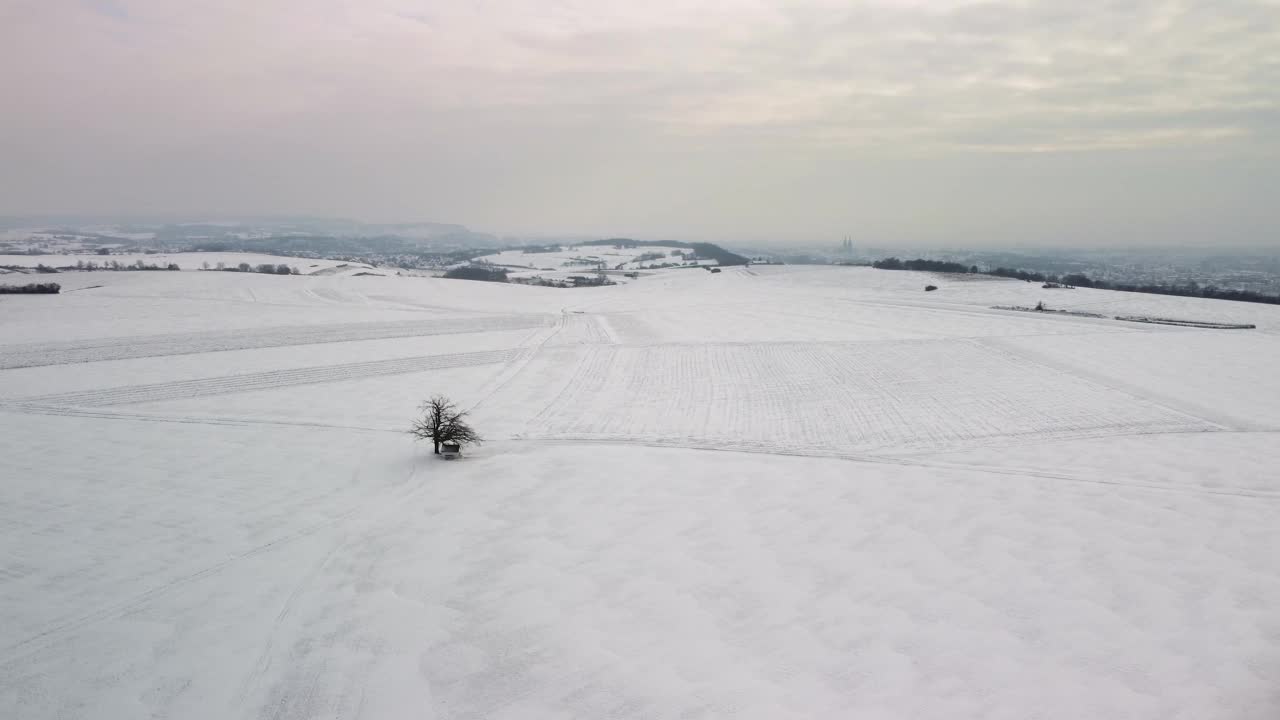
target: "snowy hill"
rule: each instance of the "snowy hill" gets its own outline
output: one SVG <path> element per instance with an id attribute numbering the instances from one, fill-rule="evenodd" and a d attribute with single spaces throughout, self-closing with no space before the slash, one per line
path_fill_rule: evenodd
<path id="1" fill-rule="evenodd" d="M 60 273 L 61 296 L 0 296 L 0 718 L 597 718 L 1268 718 L 1280 713 L 1272 672 L 1280 663 L 1274 612 L 1280 596 L 1280 307 L 1083 289 L 1063 293 L 1017 281 L 841 267 L 780 266 L 647 270 L 680 248 L 580 246 L 549 253 L 503 252 L 484 259 L 519 273 L 571 273 L 589 261 L 641 276 L 621 285 L 573 290 L 424 278 L 355 276 L 328 263 L 299 278 L 216 272 Z M 446 464 L 404 433 L 419 401 L 442 392 L 469 409 L 487 443 Z M 1117 321 L 1118 314 L 1257 325 L 1253 330 L 1212 330 Z M 1040 302 L 1104 318 L 998 310 Z"/>
<path id="2" fill-rule="evenodd" d="M 682 267 L 693 267 L 719 264 L 714 260 L 700 256 L 690 249 L 673 246 L 652 245 L 627 247 L 606 245 L 565 245 L 550 249 L 528 250 L 508 250 L 478 258 L 474 261 L 509 269 L 509 277 L 517 281 L 533 279 L 564 280 L 572 276 L 601 272 L 606 274 L 615 282 L 625 282 L 630 273 Z"/>

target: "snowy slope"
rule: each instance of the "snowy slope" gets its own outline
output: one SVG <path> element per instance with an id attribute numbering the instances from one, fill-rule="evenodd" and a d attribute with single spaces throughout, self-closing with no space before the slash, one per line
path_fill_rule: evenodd
<path id="1" fill-rule="evenodd" d="M 233 273 L 64 273 L 62 296 L 0 296 L 0 718 L 37 718 L 724 718 L 1274 718 L 1280 711 L 1273 672 L 1280 659 L 1274 609 L 1280 601 L 1280 396 L 1272 361 L 1280 347 L 1280 307 L 1084 290 L 1053 293 L 1027 283 L 848 268 L 775 266 L 653 273 L 627 285 L 571 290 L 411 277 L 272 277 Z M 403 433 L 418 401 L 440 391 L 469 407 L 488 442 L 454 464 L 437 461 Z M 1206 330 L 992 310 L 1042 300 L 1054 307 L 1257 324 L 1249 331 Z"/>

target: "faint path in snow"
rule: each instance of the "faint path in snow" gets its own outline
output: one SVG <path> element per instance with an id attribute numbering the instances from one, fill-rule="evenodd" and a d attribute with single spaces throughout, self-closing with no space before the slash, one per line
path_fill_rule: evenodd
<path id="1" fill-rule="evenodd" d="M 81 363 L 138 358 L 355 341 L 527 329 L 547 326 L 552 321 L 548 315 L 495 315 L 495 316 L 323 325 L 307 325 L 198 333 L 110 338 L 82 341 L 8 345 L 0 356 L 0 369 Z"/>
<path id="2" fill-rule="evenodd" d="M 1249 414 L 1249 408 L 1241 408 L 1240 412 L 1222 411 L 1221 407 L 1237 404 L 1219 402 L 1217 408 L 1155 389 L 1151 384 L 1123 378 L 1124 371 L 1112 366 L 1101 372 L 1056 354 L 1051 350 L 1032 348 L 1019 338 L 1006 339 L 989 337 L 972 340 L 975 344 L 1005 354 L 1021 362 L 1032 363 L 1065 376 L 1079 378 L 1110 388 L 1116 392 L 1158 404 L 1191 417 L 1199 418 L 1224 430 L 1251 431 L 1280 429 Z M 1189 376 L 1183 378 L 1178 389 L 1185 390 L 1186 385 L 1201 379 Z M 1249 385 L 1257 392 L 1268 392 L 1255 381 Z M 1150 335 L 1160 334 L 1161 339 L 1170 337 L 1159 330 L 1153 330 Z M 1176 333 L 1195 333 L 1189 337 L 1202 336 L 1200 331 L 1180 331 Z M 1159 363 L 1158 357 L 1147 357 L 1145 363 Z M 1233 383 L 1238 378 L 1224 377 L 1220 382 Z M 1217 369 L 1223 364 L 1219 361 Z"/>
<path id="3" fill-rule="evenodd" d="M 477 398 L 469 407 L 473 411 L 499 392 L 517 376 L 535 355 L 563 330 L 567 323 L 567 314 L 563 312 L 550 327 L 544 328 L 530 335 L 516 354 L 508 361 L 507 365 L 500 374 L 485 385 L 477 394 Z"/>
<path id="4" fill-rule="evenodd" d="M 236 552 L 223 560 L 169 579 L 162 583 L 79 615 L 61 618 L 0 649 L 0 678 L 8 676 L 14 667 L 33 655 L 84 632 L 89 627 L 139 613 L 161 598 L 201 581 L 209 580 L 248 560 L 279 551 L 300 541 L 327 532 L 337 533 L 337 539 L 324 556 L 319 565 L 312 568 L 294 588 L 277 614 L 274 625 L 279 626 L 288 616 L 293 605 L 310 580 L 320 573 L 331 556 L 353 538 L 370 531 L 389 517 L 409 506 L 413 498 L 423 492 L 427 485 L 415 477 L 425 460 L 416 455 L 401 481 L 385 486 L 383 494 L 360 496 L 357 502 L 316 522 L 294 528 L 251 547 Z M 263 655 L 250 671 L 240 694 L 242 698 L 253 686 L 254 673 L 264 671 L 271 652 L 273 633 L 267 639 Z M 359 486 L 359 467 L 348 485 Z M 260 514 L 263 508 L 251 508 Z"/>
<path id="5" fill-rule="evenodd" d="M 500 394 L 513 383 L 540 354 L 549 349 L 610 344 L 615 340 L 602 317 L 582 311 L 565 308 L 553 326 L 534 332 L 521 349 L 520 353 L 510 361 L 501 373 L 478 392 L 478 399 L 471 406 L 472 410 L 480 407 L 493 397 Z M 575 374 L 565 374 L 566 379 L 571 379 Z"/>
<path id="6" fill-rule="evenodd" d="M 607 331 L 602 327 L 601 316 L 583 311 L 567 311 L 563 317 L 564 323 L 559 331 L 549 340 L 548 345 L 579 345 L 612 344 L 613 340 Z"/>
<path id="7" fill-rule="evenodd" d="M 619 335 L 608 320 L 607 316 L 603 315 L 592 315 L 599 326 L 601 331 L 605 337 L 608 344 L 619 344 L 620 340 Z"/>
<path id="8" fill-rule="evenodd" d="M 256 417 L 242 417 L 207 415 L 192 416 L 157 413 L 127 412 L 66 407 L 29 405 L 20 407 L 0 405 L 0 412 L 10 413 L 15 415 L 24 414 L 116 420 L 129 420 L 149 422 L 238 427 L 262 426 L 267 427 L 333 429 L 383 433 L 402 433 L 403 429 L 364 426 Z"/>
<path id="9" fill-rule="evenodd" d="M 306 655 L 330 653 L 338 638 L 332 637 L 305 640 L 306 653 L 300 658 L 296 650 L 309 628 L 301 626 L 288 627 L 290 616 L 322 576 L 334 573 L 333 567 L 340 558 L 350 567 L 362 567 L 360 575 L 343 582 L 371 582 L 374 566 L 369 562 L 352 565 L 352 552 L 358 555 L 377 545 L 375 540 L 397 524 L 392 521 L 414 507 L 413 501 L 430 486 L 417 476 L 426 459 L 419 457 L 412 465 L 401 486 L 404 491 L 370 505 L 334 524 L 335 540 L 317 562 L 306 571 L 284 600 L 272 623 L 256 661 L 242 680 L 236 704 L 248 710 L 259 700 L 260 691 L 272 666 L 285 667 L 282 680 L 275 681 L 257 716 L 274 720 L 314 717 L 322 695 L 329 695 L 324 704 L 334 708 L 349 708 L 362 705 L 366 676 L 347 673 L 341 680 L 341 691 L 334 696 L 334 683 L 325 682 L 326 669 L 323 664 L 309 665 Z M 317 592 L 324 597 L 331 596 L 335 588 L 327 586 Z M 285 639 L 292 640 L 293 647 L 281 647 Z M 353 703 L 351 698 L 358 692 L 361 697 Z"/>
<path id="10" fill-rule="evenodd" d="M 129 599 L 59 623 L 4 648 L 0 648 L 0 668 L 18 661 L 32 653 L 58 642 L 61 638 L 94 623 L 119 617 L 144 606 L 152 600 L 192 582 L 214 575 L 240 561 L 268 552 L 315 533 L 360 512 L 360 508 L 354 508 L 332 519 L 311 525 L 277 538 L 198 571 L 149 589 Z"/>
<path id="11" fill-rule="evenodd" d="M 1170 398 L 1158 397 L 1151 397 L 1149 393 L 1137 388 L 1124 386 L 1111 376 L 1087 372 L 1064 363 L 1056 362 L 1047 356 L 1014 350 L 994 338 L 983 338 L 967 340 L 975 345 L 996 353 L 1000 353 L 1010 358 L 1014 362 L 1031 364 L 1066 377 L 1077 378 L 1109 389 L 1116 393 L 1126 395 L 1140 401 L 1154 404 L 1192 419 L 1210 424 L 1221 430 L 1244 430 L 1253 428 L 1234 427 L 1229 423 L 1220 423 L 1204 415 L 1213 415 L 1212 411 L 1191 410 L 1175 405 L 1176 401 Z"/>
<path id="12" fill-rule="evenodd" d="M 956 470 L 971 470 L 985 473 L 1099 485 L 1106 485 L 1185 494 L 1203 494 L 1276 500 L 1280 500 L 1280 491 L 1253 490 L 1216 487 L 1163 485 L 1154 483 L 1113 478 L 1090 477 L 1030 468 L 959 462 L 934 461 L 918 457 L 850 453 L 812 448 L 800 448 L 750 443 L 706 442 L 691 438 L 642 438 L 557 436 L 551 437 L 513 438 L 514 443 L 522 441 L 555 445 L 610 445 L 681 449 L 713 452 L 757 454 L 839 460 L 861 463 Z M 1112 435 L 1100 435 L 1097 437 L 1115 437 Z"/>
<path id="13" fill-rule="evenodd" d="M 326 366 L 310 367 L 164 383 L 126 386 L 98 390 L 22 398 L 8 407 L 19 409 L 34 406 L 49 406 L 86 408 L 144 403 L 186 398 L 221 395 L 295 386 L 339 382 L 368 377 L 415 373 L 431 370 L 508 362 L 520 353 L 515 349 L 421 356 Z"/>

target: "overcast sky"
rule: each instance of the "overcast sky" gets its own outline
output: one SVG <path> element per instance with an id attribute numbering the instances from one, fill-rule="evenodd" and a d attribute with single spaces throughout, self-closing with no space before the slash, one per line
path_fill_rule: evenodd
<path id="1" fill-rule="evenodd" d="M 3 0 L 0 4 L 0 213 L 154 212 L 214 215 L 301 213 L 379 221 L 439 220 L 506 233 L 577 233 L 687 239 L 837 241 L 846 234 L 865 244 L 1125 245 L 1167 243 L 1280 244 L 1280 0 L 997 0 L 982 3 L 947 0 L 476 0 Z"/>

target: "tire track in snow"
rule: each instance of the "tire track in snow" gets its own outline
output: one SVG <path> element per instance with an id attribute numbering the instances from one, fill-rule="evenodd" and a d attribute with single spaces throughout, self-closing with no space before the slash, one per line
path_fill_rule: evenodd
<path id="1" fill-rule="evenodd" d="M 565 346 L 610 344 L 613 338 L 603 328 L 595 315 L 586 315 L 583 311 L 564 308 L 560 317 L 553 326 L 543 334 L 533 338 L 531 342 L 519 349 L 519 354 L 499 376 L 486 385 L 479 394 L 480 399 L 471 405 L 470 410 L 474 410 L 515 381 L 531 361 L 545 349 Z M 568 328 L 574 328 L 587 337 L 586 342 L 564 341 L 562 337 Z"/>
<path id="2" fill-rule="evenodd" d="M 391 488 L 391 496 L 352 508 L 318 522 L 291 531 L 194 572 L 165 582 L 125 599 L 81 615 L 57 621 L 52 625 L 0 650 L 0 669 L 19 662 L 61 641 L 81 629 L 141 610 L 157 599 L 187 585 L 218 574 L 241 561 L 275 551 L 332 527 L 364 517 L 367 521 L 354 529 L 366 531 L 378 522 L 404 509 L 407 502 L 422 492 L 426 484 L 413 481 L 422 464 L 419 460 L 413 464 L 404 480 Z M 302 582 L 303 587 L 327 563 L 333 553 L 349 543 L 349 535 L 343 537 L 324 558 L 318 569 Z M 277 615 L 277 622 L 287 616 L 290 603 L 295 599 L 301 588 L 296 588 Z"/>
<path id="3" fill-rule="evenodd" d="M 1012 347 L 1000 338 L 976 338 L 967 340 L 975 345 L 1007 357 L 1015 362 L 1033 364 L 1058 375 L 1083 380 L 1201 422 L 1208 424 L 1225 431 L 1243 431 L 1272 429 L 1264 426 L 1251 426 L 1221 415 L 1207 408 L 1195 407 L 1184 401 L 1155 393 L 1127 383 L 1118 378 L 1090 371 L 1050 357 L 1045 354 Z"/>
<path id="4" fill-rule="evenodd" d="M 802 448 L 761 443 L 701 440 L 693 438 L 639 438 L 556 435 L 513 438 L 513 441 L 530 440 L 542 444 L 573 445 L 617 445 L 722 452 L 766 454 L 793 457 L 841 460 L 854 462 L 965 471 L 1073 482 L 1190 494 L 1203 494 L 1275 500 L 1280 500 L 1280 492 L 1262 491 L 1185 485 L 1164 485 L 1127 480 L 1086 477 L 1027 468 L 933 461 L 914 458 L 852 453 L 815 448 Z"/>
<path id="5" fill-rule="evenodd" d="M 14 663 L 57 642 L 77 630 L 101 621 L 112 619 L 140 609 L 156 598 L 183 586 L 218 573 L 237 562 L 268 552 L 314 534 L 359 512 L 359 508 L 354 508 L 346 512 L 321 522 L 302 528 L 195 572 L 156 586 L 128 599 L 71 619 L 62 621 L 3 649 L 4 657 L 0 658 L 0 667 Z"/>
<path id="6" fill-rule="evenodd" d="M 301 385 L 330 383 L 363 378 L 412 373 L 445 368 L 464 367 L 507 362 L 520 352 L 516 349 L 499 350 L 415 357 L 263 372 L 165 383 L 127 386 L 106 389 L 48 395 L 26 398 L 11 407 L 52 406 L 89 408 L 165 401 L 170 400 L 231 394 Z"/>
<path id="7" fill-rule="evenodd" d="M 554 338 L 562 332 L 567 323 L 567 314 L 562 310 L 561 314 L 551 326 L 542 330 L 526 339 L 525 344 L 515 350 L 515 355 L 509 360 L 507 365 L 499 375 L 488 382 L 478 393 L 478 399 L 469 406 L 468 412 L 473 411 L 499 392 L 520 374 L 534 356 Z"/>
<path id="8" fill-rule="evenodd" d="M 243 330 L 133 337 L 119 337 L 80 341 L 0 346 L 0 369 L 7 369 L 240 350 L 369 340 L 528 329 L 548 326 L 553 321 L 549 315 L 503 315 L 386 322 L 260 328 Z"/>
<path id="9" fill-rule="evenodd" d="M 258 717 L 278 719 L 307 718 L 322 714 L 320 707 L 324 707 L 336 717 L 358 717 L 365 700 L 367 677 L 372 665 L 349 668 L 336 683 L 324 657 L 333 654 L 334 646 L 345 639 L 335 633 L 317 633 L 311 627 L 294 628 L 294 642 L 306 642 L 308 650 L 300 654 L 294 649 L 279 649 L 279 640 L 289 629 L 286 622 L 293 614 L 300 598 L 346 554 L 348 577 L 340 582 L 367 581 L 386 552 L 378 553 L 375 559 L 355 562 L 348 552 L 362 546 L 380 546 L 374 540 L 396 525 L 394 521 L 414 507 L 409 501 L 422 494 L 429 484 L 414 481 L 425 460 L 418 456 L 401 485 L 403 491 L 352 518 L 345 524 L 332 546 L 292 589 L 277 613 L 256 662 L 242 681 L 237 705 L 248 708 L 275 660 L 286 659 L 291 666 L 273 685 L 257 713 Z M 318 662 L 310 658 L 312 654 L 323 656 Z M 348 714 L 353 706 L 356 714 Z M 355 557 L 367 557 L 358 552 Z"/>
<path id="10" fill-rule="evenodd" d="M 271 656 L 279 629 L 304 591 L 329 562 L 333 556 L 344 544 L 340 541 L 332 546 L 321 558 L 319 562 L 311 568 L 293 588 L 277 613 L 267 634 L 263 648 L 249 673 L 242 683 L 238 701 L 243 704 L 251 692 L 257 688 L 271 664 Z"/>
<path id="11" fill-rule="evenodd" d="M 546 344 L 551 345 L 578 345 L 613 344 L 613 339 L 602 326 L 598 315 L 585 313 L 581 311 L 567 311 L 563 328 Z"/>
<path id="12" fill-rule="evenodd" d="M 403 433 L 401 429 L 372 427 L 277 419 L 247 417 L 166 415 L 158 413 L 124 412 L 51 406 L 0 406 L 0 412 L 9 412 L 55 416 L 170 423 L 241 427 L 256 426 L 266 426 L 352 430 L 366 432 Z"/>

